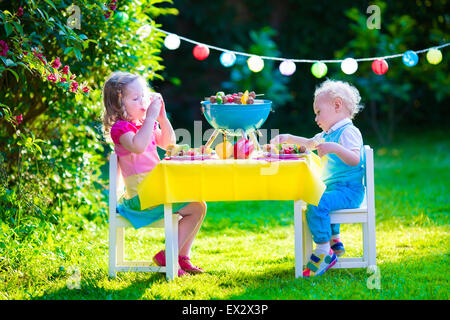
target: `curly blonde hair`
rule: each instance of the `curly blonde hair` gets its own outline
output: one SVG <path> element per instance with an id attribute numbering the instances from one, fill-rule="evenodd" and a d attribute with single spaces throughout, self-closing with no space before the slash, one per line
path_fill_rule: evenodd
<path id="1" fill-rule="evenodd" d="M 102 92 L 104 108 L 104 111 L 102 115 L 103 133 L 106 141 L 111 142 L 110 131 L 115 122 L 119 120 L 124 120 L 129 121 L 129 117 L 123 104 L 123 95 L 127 85 L 138 79 L 142 80 L 148 88 L 147 82 L 141 76 L 126 72 L 117 71 L 111 74 L 107 79 L 103 87 Z"/>
<path id="2" fill-rule="evenodd" d="M 341 98 L 344 104 L 344 106 L 349 112 L 351 120 L 364 106 L 360 105 L 361 97 L 359 91 L 355 87 L 350 84 L 346 82 L 335 80 L 326 80 L 317 87 L 314 93 L 314 98 L 323 93 L 329 94 L 331 98 Z"/>

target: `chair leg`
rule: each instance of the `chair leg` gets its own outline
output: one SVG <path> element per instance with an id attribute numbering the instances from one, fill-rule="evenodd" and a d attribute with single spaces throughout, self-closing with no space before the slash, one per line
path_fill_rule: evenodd
<path id="1" fill-rule="evenodd" d="M 115 228 L 111 223 L 109 226 L 109 276 L 113 278 L 117 277 L 116 276 L 116 272 L 115 270 L 117 258 L 116 253 L 116 232 Z"/>
<path id="2" fill-rule="evenodd" d="M 116 229 L 116 233 L 117 257 L 117 265 L 122 265 L 124 261 L 125 257 L 125 250 L 124 246 L 125 238 L 125 228 L 123 227 L 117 227 Z"/>
<path id="3" fill-rule="evenodd" d="M 363 261 L 368 263 L 369 266 L 369 250 L 368 225 L 367 223 L 362 223 L 363 244 Z"/>
<path id="4" fill-rule="evenodd" d="M 376 266 L 376 245 L 375 224 L 374 213 L 372 217 L 371 218 L 369 213 L 369 217 L 367 225 L 368 231 L 368 257 L 369 261 L 368 262 L 369 266 Z"/>
<path id="5" fill-rule="evenodd" d="M 178 215 L 174 215 L 172 212 L 172 204 L 164 204 L 164 213 L 165 235 L 165 245 L 166 267 L 166 279 L 171 280 L 178 276 L 178 241 L 176 240 L 178 237 Z"/>
<path id="6" fill-rule="evenodd" d="M 175 267 L 176 273 L 177 275 L 178 273 L 178 266 L 179 268 L 178 259 L 179 254 L 178 241 L 178 224 L 180 217 L 182 216 L 177 213 L 178 214 L 172 214 L 173 237 L 173 241 L 174 245 L 173 250 L 173 255 L 175 263 L 176 269 Z"/>
<path id="7" fill-rule="evenodd" d="M 302 214 L 302 207 L 303 201 L 299 200 L 294 202 L 294 226 L 295 248 L 295 278 L 302 277 L 303 273 L 303 246 L 304 242 L 303 241 L 303 235 Z"/>

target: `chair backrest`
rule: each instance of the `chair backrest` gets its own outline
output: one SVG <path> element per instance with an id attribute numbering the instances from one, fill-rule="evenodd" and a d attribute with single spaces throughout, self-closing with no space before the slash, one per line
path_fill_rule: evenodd
<path id="1" fill-rule="evenodd" d="M 109 158 L 109 215 L 110 219 L 114 218 L 117 212 L 116 209 L 117 205 L 117 201 L 122 194 L 124 189 L 124 185 L 119 164 L 118 163 L 118 158 L 116 154 L 112 152 Z"/>
<path id="2" fill-rule="evenodd" d="M 365 171 L 364 184 L 366 188 L 366 202 L 368 210 L 375 208 L 375 199 L 374 194 L 375 190 L 374 185 L 374 165 L 373 150 L 370 146 L 366 145 L 364 147 L 364 155 L 365 161 L 364 165 L 365 167 Z"/>

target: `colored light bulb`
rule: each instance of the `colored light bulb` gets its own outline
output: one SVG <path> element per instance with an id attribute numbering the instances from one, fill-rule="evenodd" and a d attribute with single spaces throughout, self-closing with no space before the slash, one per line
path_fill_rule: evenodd
<path id="1" fill-rule="evenodd" d="M 372 65 L 372 69 L 376 74 L 381 75 L 386 73 L 388 69 L 388 66 L 387 62 L 383 59 L 377 59 L 373 61 Z"/>
<path id="2" fill-rule="evenodd" d="M 196 45 L 193 50 L 193 54 L 195 58 L 199 60 L 203 60 L 207 58 L 209 55 L 209 48 L 203 45 Z"/>
<path id="3" fill-rule="evenodd" d="M 236 56 L 234 53 L 230 52 L 223 52 L 220 56 L 220 60 L 221 64 L 225 67 L 229 67 L 233 66 L 236 60 Z"/>
<path id="4" fill-rule="evenodd" d="M 177 35 L 173 34 L 169 34 L 166 38 L 165 37 L 164 44 L 169 50 L 175 50 L 179 48 L 180 44 L 180 39 Z"/>
<path id="5" fill-rule="evenodd" d="M 432 48 L 427 53 L 426 57 L 429 63 L 435 65 L 441 62 L 442 60 L 442 54 L 440 50 Z"/>
<path id="6" fill-rule="evenodd" d="M 251 56 L 247 61 L 247 62 L 249 69 L 253 72 L 260 72 L 264 67 L 264 63 L 263 59 L 258 56 Z"/>
<path id="7" fill-rule="evenodd" d="M 409 67 L 415 66 L 418 62 L 418 55 L 413 51 L 409 50 L 405 52 L 402 57 L 402 60 L 405 65 Z"/>
<path id="8" fill-rule="evenodd" d="M 358 64 L 356 60 L 352 58 L 346 58 L 346 59 L 342 61 L 341 66 L 342 71 L 345 73 L 350 75 L 351 74 L 355 73 L 358 67 Z"/>
<path id="9" fill-rule="evenodd" d="M 312 65 L 311 70 L 312 74 L 317 78 L 321 78 L 326 75 L 327 71 L 327 67 L 325 63 L 321 62 L 317 62 Z"/>
<path id="10" fill-rule="evenodd" d="M 291 76 L 296 70 L 296 66 L 294 62 L 290 60 L 285 60 L 280 64 L 279 69 L 280 73 L 285 76 Z"/>

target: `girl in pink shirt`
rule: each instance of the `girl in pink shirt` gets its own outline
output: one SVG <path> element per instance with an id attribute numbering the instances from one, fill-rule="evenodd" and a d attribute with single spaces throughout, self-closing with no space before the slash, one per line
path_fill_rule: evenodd
<path id="1" fill-rule="evenodd" d="M 106 81 L 103 88 L 103 100 L 105 108 L 103 119 L 104 133 L 108 142 L 112 140 L 122 174 L 125 182 L 126 194 L 119 200 L 118 210 L 119 214 L 127 218 L 136 229 L 143 227 L 163 218 L 164 209 L 161 205 L 141 211 L 139 198 L 137 194 L 137 186 L 145 177 L 160 161 L 156 146 L 166 150 L 168 145 L 175 144 L 176 140 L 174 131 L 167 117 L 164 103 L 160 94 L 150 92 L 145 80 L 140 76 L 124 72 L 114 72 Z M 179 266 L 179 277 L 187 273 L 203 273 L 202 269 L 191 264 L 189 256 L 192 244 L 206 213 L 206 202 L 201 202 L 174 204 L 174 211 L 181 215 L 178 228 Z M 160 266 L 165 266 L 165 255 L 163 249 L 154 256 L 153 261 Z"/>

